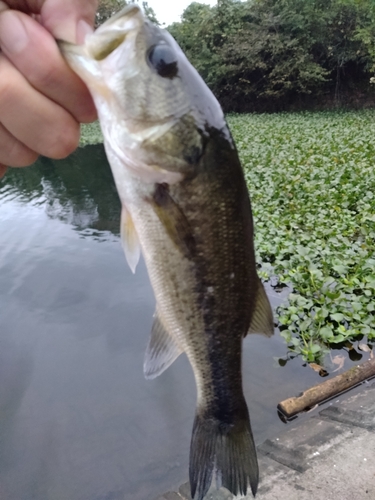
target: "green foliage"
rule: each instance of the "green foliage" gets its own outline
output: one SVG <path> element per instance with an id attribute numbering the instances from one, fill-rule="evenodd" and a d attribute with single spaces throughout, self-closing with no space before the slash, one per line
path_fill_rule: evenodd
<path id="1" fill-rule="evenodd" d="M 96 21 L 95 23 L 96 27 L 103 23 L 122 8 L 128 3 L 124 0 L 99 0 L 98 8 L 96 14 Z"/>
<path id="2" fill-rule="evenodd" d="M 288 303 L 278 309 L 279 326 L 291 352 L 302 356 L 305 361 L 321 363 L 323 355 L 333 346 L 343 346 L 365 335 L 370 341 L 375 339 L 375 146 L 373 135 L 374 111 L 357 112 L 332 112 L 266 115 L 231 115 L 228 120 L 238 147 L 252 199 L 255 229 L 257 258 L 262 264 L 261 276 L 266 279 L 273 275 L 278 277 L 279 284 L 291 286 L 293 291 L 289 296 Z"/>
<path id="3" fill-rule="evenodd" d="M 96 15 L 96 27 L 103 23 L 113 15 L 120 10 L 126 5 L 130 3 L 136 3 L 142 6 L 144 11 L 147 18 L 151 20 L 154 24 L 159 25 L 156 15 L 153 9 L 149 6 L 147 1 L 129 0 L 99 0 L 99 3 Z"/>
<path id="4" fill-rule="evenodd" d="M 342 91 L 351 90 L 361 82 L 367 90 L 371 72 L 375 67 L 375 9 L 373 0 L 250 0 L 242 2 L 237 0 L 219 0 L 217 6 L 212 7 L 194 2 L 185 10 L 180 23 L 174 23 L 168 28 L 216 95 L 226 110 L 284 109 L 302 97 L 327 92 L 334 93 L 336 103 L 340 103 Z"/>

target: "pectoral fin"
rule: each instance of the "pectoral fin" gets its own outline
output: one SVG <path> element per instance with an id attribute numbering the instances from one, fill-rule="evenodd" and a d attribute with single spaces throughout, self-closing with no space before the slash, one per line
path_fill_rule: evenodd
<path id="1" fill-rule="evenodd" d="M 155 378 L 168 368 L 183 351 L 180 347 L 164 327 L 156 310 L 149 343 L 146 349 L 144 364 L 144 372 L 146 380 Z"/>
<path id="2" fill-rule="evenodd" d="M 258 278 L 258 284 L 255 305 L 248 334 L 254 333 L 258 333 L 270 337 L 273 335 L 274 331 L 273 313 L 267 296 L 264 288 L 262 283 Z"/>
<path id="3" fill-rule="evenodd" d="M 151 200 L 152 205 L 158 217 L 166 231 L 170 239 L 186 258 L 190 258 L 194 255 L 196 246 L 193 232 L 188 220 L 182 210 L 169 193 L 169 188 L 168 184 L 163 183 L 155 185 L 155 191 Z"/>
<path id="4" fill-rule="evenodd" d="M 140 245 L 137 233 L 132 219 L 128 211 L 125 206 L 123 206 L 121 216 L 121 239 L 126 258 L 129 265 L 133 273 L 134 273 L 140 257 Z"/>

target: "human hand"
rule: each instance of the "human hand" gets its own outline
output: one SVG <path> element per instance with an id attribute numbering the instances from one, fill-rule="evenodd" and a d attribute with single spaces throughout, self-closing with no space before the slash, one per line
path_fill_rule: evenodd
<path id="1" fill-rule="evenodd" d="M 35 161 L 39 154 L 57 159 L 65 157 L 77 148 L 79 140 L 79 124 L 95 120 L 96 113 L 92 100 L 85 85 L 66 64 L 54 40 L 58 38 L 78 43 L 83 42 L 85 35 L 92 29 L 98 0 L 7 0 L 0 3 L 0 179 L 4 174 L 7 166 L 17 167 L 30 165 Z"/>

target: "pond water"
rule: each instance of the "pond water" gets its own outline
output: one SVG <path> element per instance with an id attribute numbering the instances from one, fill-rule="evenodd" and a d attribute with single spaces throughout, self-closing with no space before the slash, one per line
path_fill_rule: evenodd
<path id="1" fill-rule="evenodd" d="M 181 356 L 166 372 L 151 382 L 143 378 L 143 357 L 151 326 L 155 303 L 143 261 L 134 276 L 127 266 L 118 236 L 120 205 L 102 146 L 89 146 L 79 150 L 66 160 L 56 162 L 43 158 L 29 169 L 12 169 L 0 183 L 0 448 L 0 500 L 150 500 L 187 480 L 189 444 L 196 396 L 192 371 L 185 357 Z M 271 340 L 254 334 L 244 341 L 244 385 L 257 444 L 278 433 L 286 426 L 278 418 L 276 408 L 278 402 L 322 380 L 312 370 L 295 361 L 280 369 L 275 359 L 286 354 L 284 342 L 277 333 Z M 283 298 L 270 288 L 269 295 L 275 308 Z"/>

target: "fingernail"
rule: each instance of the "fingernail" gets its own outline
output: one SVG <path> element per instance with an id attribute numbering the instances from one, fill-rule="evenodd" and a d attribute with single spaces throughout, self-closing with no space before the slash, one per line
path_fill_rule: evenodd
<path id="1" fill-rule="evenodd" d="M 16 54 L 21 52 L 25 49 L 29 42 L 28 34 L 22 22 L 17 14 L 11 11 L 6 11 L 0 15 L 0 46 L 3 51 L 8 54 Z"/>
<path id="2" fill-rule="evenodd" d="M 77 25 L 77 44 L 83 44 L 85 41 L 86 36 L 93 33 L 93 28 L 84 20 L 80 20 Z"/>

